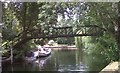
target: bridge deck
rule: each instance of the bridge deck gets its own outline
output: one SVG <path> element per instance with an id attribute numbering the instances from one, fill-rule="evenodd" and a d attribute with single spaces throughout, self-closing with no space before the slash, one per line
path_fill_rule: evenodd
<path id="1" fill-rule="evenodd" d="M 37 30 L 39 31 L 30 35 L 34 37 L 32 38 L 53 38 L 64 37 L 68 37 L 83 36 L 97 36 L 102 35 L 100 34 L 104 32 L 101 30 L 102 29 L 96 26 L 82 26 L 80 27 L 75 28 L 71 27 L 53 27 L 49 28 L 46 30 Z"/>

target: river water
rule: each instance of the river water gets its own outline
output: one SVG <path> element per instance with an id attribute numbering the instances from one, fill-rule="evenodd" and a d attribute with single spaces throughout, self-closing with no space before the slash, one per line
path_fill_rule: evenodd
<path id="1" fill-rule="evenodd" d="M 95 70 L 95 71 L 99 71 L 101 68 L 98 67 L 100 66 L 96 66 L 97 64 L 98 63 L 94 63 L 95 58 L 93 61 L 89 60 L 90 58 L 91 57 L 78 50 L 60 50 L 58 51 L 52 51 L 52 54 L 47 57 L 41 58 L 37 59 L 39 60 L 30 61 L 26 61 L 17 63 L 13 63 L 13 65 L 5 66 L 3 69 L 3 71 L 57 71 L 61 72 L 66 71 L 72 71 L 83 72 Z M 98 65 L 102 65 L 104 64 L 100 63 L 101 61 L 97 62 L 99 63 Z M 93 65 L 93 66 L 91 65 L 92 63 Z"/>

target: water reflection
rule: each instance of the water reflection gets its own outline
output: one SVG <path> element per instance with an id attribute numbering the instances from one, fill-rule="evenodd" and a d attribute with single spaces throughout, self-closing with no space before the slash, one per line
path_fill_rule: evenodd
<path id="1" fill-rule="evenodd" d="M 44 70 L 46 65 L 47 65 L 48 61 L 50 61 L 51 57 L 51 55 L 47 57 L 37 58 L 39 59 L 34 59 L 28 58 L 30 59 L 25 60 L 25 62 L 21 64 L 24 64 L 24 67 L 21 68 L 27 68 L 23 70 L 28 71 L 40 71 Z M 14 70 L 16 70 L 15 68 Z"/>
<path id="2" fill-rule="evenodd" d="M 49 61 L 51 57 L 52 56 L 48 56 L 48 57 L 38 59 L 34 61 L 34 64 L 40 68 L 38 69 L 42 69 L 40 70 L 44 69 L 44 68 L 47 63 L 47 61 Z"/>
<path id="3" fill-rule="evenodd" d="M 57 71 L 86 71 L 87 66 L 83 63 L 85 62 L 82 62 L 81 58 L 77 58 L 80 57 L 80 54 L 77 55 L 75 54 L 80 52 L 76 51 L 57 51 L 59 52 L 56 51 L 53 53 L 57 55 L 54 55 L 54 58 L 57 58 L 55 59 L 57 64 L 58 64 L 57 69 Z"/>
<path id="4" fill-rule="evenodd" d="M 13 71 L 61 71 L 59 72 L 68 71 L 87 71 L 88 66 L 87 65 L 85 62 L 85 58 L 82 52 L 78 50 L 73 50 L 75 51 L 52 51 L 52 54 L 49 56 L 44 58 L 40 58 L 36 60 L 32 61 L 28 61 L 19 63 L 13 63 L 12 68 L 13 66 Z M 11 66 L 7 66 L 2 70 L 6 70 L 11 71 Z"/>
<path id="5" fill-rule="evenodd" d="M 78 64 L 74 65 L 70 65 L 64 66 L 65 65 L 60 65 L 58 71 L 61 71 L 59 72 L 64 71 L 86 71 L 86 67 L 87 68 L 84 64 L 79 65 Z"/>

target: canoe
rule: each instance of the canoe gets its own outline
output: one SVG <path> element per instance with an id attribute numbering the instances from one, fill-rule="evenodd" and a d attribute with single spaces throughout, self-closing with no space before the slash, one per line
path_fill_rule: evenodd
<path id="1" fill-rule="evenodd" d="M 45 57 L 50 55 L 51 53 L 51 49 L 50 48 L 46 48 L 42 47 L 44 48 L 39 48 L 39 50 L 34 52 L 34 57 L 38 58 L 41 57 Z"/>
<path id="2" fill-rule="evenodd" d="M 23 59 L 26 60 L 30 62 L 32 62 L 40 58 L 47 57 L 50 55 L 51 55 L 51 49 L 46 50 L 48 51 L 34 51 L 32 56 L 31 54 L 31 58 L 29 55 L 29 57 L 27 56 Z"/>

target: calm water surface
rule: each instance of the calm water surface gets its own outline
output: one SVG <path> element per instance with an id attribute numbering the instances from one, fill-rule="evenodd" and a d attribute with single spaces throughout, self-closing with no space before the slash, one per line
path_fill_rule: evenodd
<path id="1" fill-rule="evenodd" d="M 67 50 L 68 51 L 52 51 L 52 54 L 50 56 L 38 59 L 39 60 L 32 61 L 28 61 L 17 63 L 13 63 L 13 65 L 11 66 L 7 66 L 3 68 L 3 71 L 61 71 L 59 72 L 66 71 L 89 71 L 90 67 L 89 69 L 90 65 L 89 67 L 90 64 L 87 63 L 89 62 L 88 58 L 89 60 L 88 56 L 86 56 L 83 52 L 76 50 L 71 51 Z"/>

